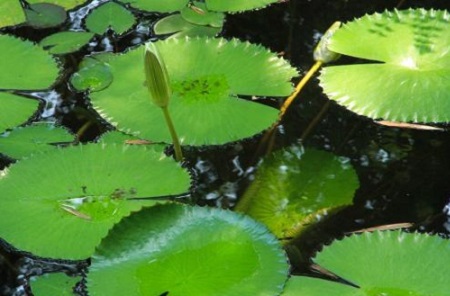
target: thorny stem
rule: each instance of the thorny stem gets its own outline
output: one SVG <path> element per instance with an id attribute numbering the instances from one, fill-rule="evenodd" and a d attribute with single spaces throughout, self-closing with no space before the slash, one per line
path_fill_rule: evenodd
<path id="1" fill-rule="evenodd" d="M 183 158 L 180 142 L 176 132 L 167 106 L 163 107 L 160 108 L 162 109 L 165 119 L 166 123 L 169 129 L 169 131 L 171 135 L 174 147 L 176 161 L 180 162 Z"/>

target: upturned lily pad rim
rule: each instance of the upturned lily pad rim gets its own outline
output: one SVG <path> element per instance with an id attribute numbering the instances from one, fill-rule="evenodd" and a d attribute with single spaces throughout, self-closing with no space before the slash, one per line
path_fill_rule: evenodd
<path id="1" fill-rule="evenodd" d="M 401 230 L 388 230 L 365 232 L 359 234 L 352 234 L 334 241 L 330 245 L 324 246 L 322 250 L 317 253 L 313 261 L 328 270 L 350 283 L 354 284 L 367 293 L 375 290 L 380 293 L 392 291 L 410 291 L 417 294 L 411 295 L 436 295 L 445 296 L 448 292 L 446 278 L 442 271 L 446 270 L 450 260 L 450 240 L 431 234 L 415 232 L 411 233 Z"/>
<path id="2" fill-rule="evenodd" d="M 277 240 L 265 227 L 246 216 L 222 209 L 174 204 L 167 204 L 145 209 L 127 218 L 113 228 L 94 254 L 87 280 L 89 295 L 99 295 L 104 292 L 105 281 L 110 281 L 111 276 L 115 276 L 121 281 L 114 286 L 108 285 L 109 295 L 122 295 L 125 289 L 134 295 L 157 295 L 173 287 L 174 295 L 179 295 L 180 290 L 187 295 L 212 295 L 210 291 L 220 291 L 220 295 L 235 295 L 238 291 L 246 295 L 256 295 L 256 290 L 265 295 L 274 295 L 281 292 L 288 273 L 288 268 L 286 256 Z M 199 228 L 206 223 L 211 226 L 200 231 Z M 256 286 L 257 277 L 261 277 L 262 283 Z M 242 261 L 242 252 L 245 252 L 246 264 Z M 177 264 L 171 264 L 172 258 L 176 258 Z M 236 273 L 244 278 L 234 279 Z M 145 276 L 145 281 L 139 280 L 139 276 Z M 229 272 L 234 265 L 236 272 Z M 249 273 L 249 268 L 258 270 Z M 255 266 L 249 262 L 259 262 Z M 229 260 L 221 259 L 224 255 Z"/>
<path id="3" fill-rule="evenodd" d="M 409 9 L 401 11 L 397 10 L 367 15 L 346 24 L 335 33 L 330 40 L 329 49 L 339 53 L 373 61 L 380 61 L 385 63 L 358 64 L 343 66 L 332 66 L 324 68 L 320 76 L 320 84 L 329 98 L 334 100 L 354 112 L 377 120 L 382 119 L 399 122 L 420 122 L 425 123 L 450 122 L 450 115 L 447 111 L 450 107 L 449 95 L 450 87 L 446 81 L 446 77 L 450 77 L 450 54 L 446 51 L 450 42 L 450 24 L 448 11 L 442 10 Z"/>

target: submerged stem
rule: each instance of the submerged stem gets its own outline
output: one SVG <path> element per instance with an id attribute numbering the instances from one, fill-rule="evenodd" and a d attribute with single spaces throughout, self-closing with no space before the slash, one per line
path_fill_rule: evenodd
<path id="1" fill-rule="evenodd" d="M 163 107 L 160 108 L 162 109 L 165 119 L 166 123 L 169 129 L 169 131 L 171 135 L 174 147 L 176 161 L 181 161 L 183 157 L 180 143 L 174 126 L 167 106 Z"/>

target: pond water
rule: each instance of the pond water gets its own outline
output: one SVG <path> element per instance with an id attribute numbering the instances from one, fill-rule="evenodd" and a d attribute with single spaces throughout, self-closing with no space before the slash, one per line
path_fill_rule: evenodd
<path id="1" fill-rule="evenodd" d="M 313 78 L 287 113 L 278 131 L 274 149 L 296 144 L 326 150 L 350 159 L 357 172 L 360 184 L 355 196 L 353 205 L 340 212 L 330 220 L 308 231 L 295 243 L 302 251 L 303 257 L 292 262 L 296 274 L 309 273 L 308 264 L 311 257 L 321 246 L 348 232 L 379 225 L 409 222 L 414 224 L 413 229 L 450 235 L 450 133 L 446 131 L 430 131 L 380 126 L 367 118 L 359 116 L 328 100 L 318 85 L 318 80 Z M 313 64 L 312 50 L 324 31 L 336 20 L 347 21 L 368 13 L 381 12 L 386 9 L 416 7 L 450 9 L 449 1 L 417 0 L 382 0 L 374 1 L 341 0 L 337 1 L 315 0 L 291 0 L 261 10 L 228 16 L 222 35 L 262 44 L 286 58 L 303 73 Z M 260 135 L 251 139 L 222 147 L 191 149 L 186 152 L 187 164 L 198 174 L 198 183 L 193 196 L 197 203 L 229 208 L 233 206 L 249 184 L 259 157 L 254 157 L 261 140 Z M 74 92 L 64 80 L 48 92 L 33 94 L 47 101 L 40 116 L 41 119 L 54 120 L 76 132 L 88 122 L 93 120 L 81 138 L 83 142 L 91 141 L 111 128 L 92 111 L 82 94 Z M 39 260 L 4 246 L 0 251 L 0 295 L 26 295 L 28 290 L 26 277 L 32 275 L 61 270 L 71 273 L 82 273 L 88 262 L 62 262 Z M 99 52 L 107 50 L 121 51 L 151 38 L 149 27 L 161 16 L 154 14 L 141 21 L 133 32 L 112 43 L 106 38 L 90 46 L 91 51 Z M 5 31 L 37 42 L 58 29 L 37 30 L 26 27 L 7 29 Z M 82 51 L 65 60 L 66 78 L 70 75 L 86 52 Z M 74 29 L 84 25 L 81 20 L 86 13 L 86 8 L 74 10 L 71 15 L 72 21 L 69 26 Z M 105 1 L 94 1 L 87 8 L 93 7 Z M 279 102 L 270 99 L 270 105 L 278 106 Z M 3 159 L 4 166 L 9 160 Z"/>

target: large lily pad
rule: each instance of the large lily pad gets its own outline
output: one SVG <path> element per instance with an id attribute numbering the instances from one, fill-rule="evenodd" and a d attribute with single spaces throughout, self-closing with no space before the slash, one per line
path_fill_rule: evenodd
<path id="1" fill-rule="evenodd" d="M 237 98 L 238 95 L 283 96 L 289 95 L 292 89 L 290 80 L 297 72 L 285 61 L 262 47 L 233 40 L 198 38 L 182 40 L 174 39 L 158 42 L 157 45 L 169 72 L 173 94 L 169 107 L 175 127 L 182 143 L 189 145 L 215 145 L 247 138 L 268 128 L 277 118 L 278 110 L 264 105 Z M 113 77 L 113 82 L 107 89 L 90 95 L 95 109 L 105 118 L 119 129 L 153 141 L 171 142 L 170 135 L 166 127 L 163 115 L 159 107 L 152 104 L 144 80 L 143 49 L 140 47 L 125 54 L 111 59 L 109 64 Z"/>
<path id="2" fill-rule="evenodd" d="M 374 63 L 355 65 L 325 67 L 321 73 L 320 80 L 325 93 L 332 99 L 356 113 L 376 119 L 384 119 L 392 121 L 435 122 L 446 122 L 450 120 L 450 83 L 450 51 L 448 50 L 450 42 L 450 17 L 447 11 L 416 9 L 402 11 L 386 12 L 380 14 L 368 15 L 346 24 L 333 35 L 330 40 L 329 49 L 342 54 L 374 61 Z"/>
<path id="3" fill-rule="evenodd" d="M 20 96 L 4 92 L 0 92 L 0 102 L 1 106 L 0 113 L 0 132 L 14 127 L 25 123 L 37 110 L 39 105 L 39 101 L 25 98 Z"/>
<path id="4" fill-rule="evenodd" d="M 59 73 L 58 65 L 51 55 L 41 48 L 28 41 L 21 40 L 12 36 L 0 34 L 0 48 L 3 48 L 0 52 L 0 89 L 40 90 L 49 88 L 53 84 Z"/>
<path id="5" fill-rule="evenodd" d="M 87 279 L 88 295 L 168 295 L 177 296 L 218 295 L 223 296 L 246 295 L 277 295 L 281 292 L 288 273 L 288 266 L 285 254 L 276 238 L 262 225 L 243 215 L 223 210 L 184 206 L 172 204 L 154 207 L 140 212 L 129 217 L 115 227 L 103 241 L 92 259 L 92 263 Z"/>
<path id="6" fill-rule="evenodd" d="M 355 191 L 359 184 L 357 176 L 348 159 L 338 157 L 328 152 L 311 149 L 304 151 L 295 146 L 285 150 L 280 150 L 265 158 L 255 174 L 255 178 L 237 205 L 236 210 L 244 212 L 260 222 L 264 223 L 280 238 L 292 237 L 306 225 L 321 218 L 329 209 L 351 204 Z"/>
<path id="7" fill-rule="evenodd" d="M 285 295 L 304 295 L 317 296 L 326 295 L 335 296 L 347 295 L 351 296 L 368 295 L 422 296 L 426 295 L 441 296 L 449 295 L 448 283 L 450 258 L 450 241 L 439 237 L 416 233 L 406 233 L 399 231 L 384 231 L 351 236 L 334 242 L 317 255 L 314 261 L 330 271 L 360 287 L 360 290 L 348 286 L 338 287 L 339 284 L 326 281 L 301 278 L 294 279 L 295 283 L 287 284 Z"/>
<path id="8" fill-rule="evenodd" d="M 24 127 L 18 127 L 11 131 L 0 135 L 0 153 L 8 155 L 9 157 L 19 159 L 30 155 L 34 153 L 38 153 L 50 151 L 56 148 L 58 143 L 62 144 L 66 144 L 70 143 L 74 140 L 74 136 L 63 127 L 56 127 L 53 123 L 37 123 Z"/>
<path id="9" fill-rule="evenodd" d="M 185 193 L 190 188 L 190 175 L 171 159 L 165 157 L 162 153 L 140 146 L 109 145 L 91 144 L 92 145 L 70 147 L 39 155 L 34 155 L 11 166 L 0 178 L 0 191 L 2 195 L 0 201 L 0 237 L 17 248 L 44 257 L 71 259 L 83 259 L 91 256 L 95 248 L 113 225 L 132 212 L 140 210 L 144 206 L 150 206 L 158 202 L 151 198 Z"/>

